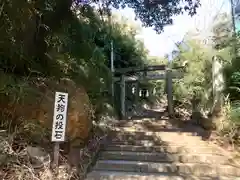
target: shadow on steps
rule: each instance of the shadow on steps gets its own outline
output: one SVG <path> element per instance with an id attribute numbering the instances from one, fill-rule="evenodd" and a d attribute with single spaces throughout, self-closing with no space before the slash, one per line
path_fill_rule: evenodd
<path id="1" fill-rule="evenodd" d="M 162 132 L 180 134 L 184 133 L 191 136 L 195 136 L 200 139 L 204 136 L 199 131 L 189 126 L 181 128 L 174 123 L 173 120 L 165 118 L 160 120 L 159 118 L 162 114 L 158 112 L 153 112 L 153 116 L 148 120 L 143 119 L 149 116 L 143 116 L 142 119 L 125 121 L 120 121 L 114 125 L 116 130 L 110 133 L 110 137 L 111 141 L 108 141 L 107 146 L 103 148 L 94 167 L 92 172 L 88 175 L 87 180 L 146 180 L 150 179 L 157 180 L 223 180 L 231 180 L 236 179 L 236 176 L 240 176 L 240 172 L 237 168 L 224 164 L 218 167 L 213 164 L 219 164 L 222 162 L 213 160 L 210 155 L 205 157 L 210 157 L 210 158 L 202 159 L 198 156 L 189 159 L 185 157 L 181 156 L 180 152 L 188 155 L 184 148 L 185 147 L 174 147 L 164 141 L 158 136 L 158 132 Z M 135 126 L 139 126 L 138 130 L 133 131 Z M 208 163 L 200 162 L 208 159 Z M 155 115 L 156 119 L 151 119 Z M 149 109 L 147 113 L 151 113 Z M 157 118 L 156 115 L 160 115 Z"/>

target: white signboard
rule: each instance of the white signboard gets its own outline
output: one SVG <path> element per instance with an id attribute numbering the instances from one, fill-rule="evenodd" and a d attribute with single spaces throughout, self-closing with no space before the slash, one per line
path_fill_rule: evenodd
<path id="1" fill-rule="evenodd" d="M 68 95 L 68 93 L 58 92 L 57 92 L 55 94 L 54 114 L 53 117 L 52 136 L 52 142 L 63 142 L 65 139 L 66 121 L 67 121 L 66 115 L 67 116 Z"/>

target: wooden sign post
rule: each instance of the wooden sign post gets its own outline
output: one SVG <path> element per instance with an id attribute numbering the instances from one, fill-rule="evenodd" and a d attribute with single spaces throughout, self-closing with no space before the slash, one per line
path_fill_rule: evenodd
<path id="1" fill-rule="evenodd" d="M 68 97 L 68 93 L 60 92 L 56 92 L 55 95 L 54 112 L 53 119 L 52 132 L 52 136 L 51 141 L 55 143 L 54 146 L 54 158 L 53 163 L 55 168 L 58 169 L 59 159 L 59 146 L 60 142 L 64 142 L 65 140 L 65 135 L 67 119 L 67 115 Z"/>

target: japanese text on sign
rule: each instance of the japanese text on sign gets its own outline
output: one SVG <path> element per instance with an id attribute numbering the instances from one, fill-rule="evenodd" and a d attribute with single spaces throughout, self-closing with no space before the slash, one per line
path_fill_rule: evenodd
<path id="1" fill-rule="evenodd" d="M 65 140 L 66 119 L 67 113 L 68 98 L 68 94 L 66 93 L 60 92 L 56 92 L 55 95 L 54 113 L 53 118 L 52 135 L 52 141 L 55 142 L 61 142 Z"/>

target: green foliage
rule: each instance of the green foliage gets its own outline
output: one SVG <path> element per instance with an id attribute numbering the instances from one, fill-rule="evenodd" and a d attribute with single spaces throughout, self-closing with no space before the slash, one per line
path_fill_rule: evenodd
<path id="1" fill-rule="evenodd" d="M 231 102 L 230 102 L 228 98 L 224 107 L 225 115 L 225 119 L 219 125 L 219 132 L 221 136 L 222 136 L 230 142 L 230 143 L 239 145 L 240 141 L 239 135 L 240 135 L 240 114 L 240 105 L 239 101 Z"/>
<path id="2" fill-rule="evenodd" d="M 145 62 L 149 65 L 157 65 L 162 64 L 160 65 L 164 64 L 167 65 L 168 61 L 167 58 L 157 57 L 153 56 L 150 56 L 147 58 L 147 62 Z"/>
<path id="3" fill-rule="evenodd" d="M 216 49 L 223 49 L 229 47 L 230 39 L 231 41 L 232 33 L 231 35 L 232 29 L 231 18 L 228 14 L 224 13 L 219 15 L 214 24 L 212 29 L 213 33 L 213 39 L 214 45 Z"/>
<path id="4" fill-rule="evenodd" d="M 234 102 L 233 102 L 231 106 L 232 108 L 230 114 L 231 121 L 238 126 L 240 126 L 240 102 L 238 101 Z"/>
<path id="5" fill-rule="evenodd" d="M 216 20 L 212 27 L 213 35 L 213 48 L 209 47 L 205 47 L 197 42 L 191 35 L 185 37 L 185 42 L 189 48 L 186 51 L 180 43 L 179 48 L 180 52 L 173 61 L 172 66 L 178 66 L 183 64 L 187 64 L 187 66 L 184 70 L 185 75 L 183 79 L 178 81 L 175 85 L 175 93 L 178 99 L 185 98 L 191 98 L 194 94 L 198 96 L 203 104 L 207 103 L 211 99 L 212 79 L 211 75 L 212 61 L 212 57 L 217 54 L 223 61 L 225 76 L 226 94 L 230 95 L 231 100 L 239 100 L 240 98 L 239 94 L 240 80 L 240 68 L 239 57 L 235 55 L 236 51 L 240 47 L 239 34 L 234 37 L 232 35 L 231 18 L 226 14 L 221 14 Z"/>
<path id="6" fill-rule="evenodd" d="M 174 94 L 176 99 L 181 100 L 184 102 L 188 101 L 190 104 L 190 102 L 194 97 L 198 97 L 201 101 L 203 106 L 207 106 L 210 99 L 211 79 L 211 54 L 208 49 L 201 47 L 201 45 L 197 43 L 198 42 L 193 40 L 189 40 L 185 43 L 192 49 L 184 50 L 181 45 L 179 46 L 180 52 L 177 57 L 173 60 L 172 65 L 173 67 L 180 66 L 186 63 L 187 65 L 182 71 L 183 75 L 184 73 L 184 78 L 177 80 L 174 84 Z"/>
<path id="7" fill-rule="evenodd" d="M 147 63 L 147 52 L 142 42 L 136 39 L 137 29 L 124 20 L 117 22 L 117 17 L 112 16 L 112 21 L 107 20 L 110 7 L 118 8 L 127 6 L 133 8 L 138 18 L 142 21 L 144 25 L 153 27 L 158 32 L 162 32 L 164 25 L 172 24 L 172 16 L 180 13 L 186 10 L 192 16 L 199 5 L 198 1 L 185 0 L 185 4 L 180 4 L 180 0 L 170 0 L 151 2 L 146 1 L 142 3 L 135 1 L 126 1 L 112 0 L 102 2 L 98 1 L 92 1 L 88 4 L 83 5 L 80 0 L 69 0 L 53 1 L 45 0 L 39 1 L 7 0 L 0 2 L 0 31 L 1 35 L 0 40 L 0 67 L 6 73 L 11 73 L 15 76 L 19 76 L 26 77 L 30 76 L 53 77 L 57 79 L 61 77 L 68 77 L 85 87 L 93 102 L 97 102 L 99 98 L 104 98 L 103 93 L 108 91 L 111 80 L 110 67 L 111 41 L 113 41 L 115 58 L 115 68 L 142 66 Z"/>
<path id="8" fill-rule="evenodd" d="M 215 49 L 218 50 L 218 54 L 225 60 L 225 65 L 224 72 L 225 70 L 226 88 L 226 94 L 229 94 L 230 99 L 234 101 L 236 100 L 240 100 L 240 94 L 239 96 L 240 88 L 239 90 L 240 84 L 240 66 L 239 59 L 240 37 L 238 33 L 234 36 L 232 35 L 231 18 L 227 14 L 223 14 L 219 16 L 219 18 L 213 28 L 214 35 Z"/>
<path id="9" fill-rule="evenodd" d="M 145 62 L 147 50 L 146 52 L 143 43 L 135 39 L 136 29 L 132 28 L 129 31 L 127 21 L 121 22 L 117 22 L 114 18 L 112 24 L 107 21 L 103 21 L 95 9 L 89 6 L 80 6 L 73 8 L 70 12 L 70 7 L 67 1 L 52 3 L 45 1 L 34 3 L 30 1 L 13 0 L 0 3 L 1 11 L 0 18 L 1 26 L 0 30 L 1 34 L 0 41 L 0 62 L 1 68 L 6 73 L 12 73 L 18 76 L 45 76 L 58 78 L 63 77 L 68 77 L 85 87 L 94 103 L 98 98 L 102 98 L 102 92 L 107 91 L 111 80 L 110 71 L 110 43 L 113 39 L 115 52 L 115 67 L 139 66 Z"/>
<path id="10" fill-rule="evenodd" d="M 189 15 L 193 16 L 192 15 L 196 14 L 196 10 L 200 5 L 200 0 L 161 0 L 162 1 L 156 0 L 146 0 L 142 1 L 130 0 L 89 0 L 90 3 L 101 4 L 99 3 L 103 4 L 104 8 L 103 9 L 109 13 L 109 11 L 108 7 L 113 7 L 117 9 L 122 8 L 129 7 L 133 9 L 134 9 L 136 16 L 142 21 L 144 26 L 151 27 L 153 27 L 156 31 L 160 33 L 163 29 L 164 26 L 167 25 L 172 24 L 173 22 L 172 16 L 180 14 L 186 11 Z M 82 4 L 80 3 L 84 0 L 76 0 L 74 1 L 78 3 L 76 4 Z"/>
<path id="11" fill-rule="evenodd" d="M 230 94 L 231 101 L 232 100 L 240 100 L 240 71 L 235 71 L 231 73 L 230 77 L 227 77 L 227 87 L 226 92 Z"/>
<path id="12" fill-rule="evenodd" d="M 240 118 L 239 113 L 240 115 L 240 71 L 239 54 L 240 42 L 240 38 L 239 34 L 232 34 L 231 18 L 225 14 L 222 14 L 219 19 L 215 25 L 213 29 L 214 35 L 215 49 L 218 50 L 218 54 L 222 56 L 225 61 L 224 74 L 225 72 L 225 92 L 227 97 L 229 98 L 224 107 L 226 113 L 226 117 L 224 120 L 222 129 L 221 134 L 225 137 L 232 143 L 239 144 L 240 142 L 239 136 Z"/>

